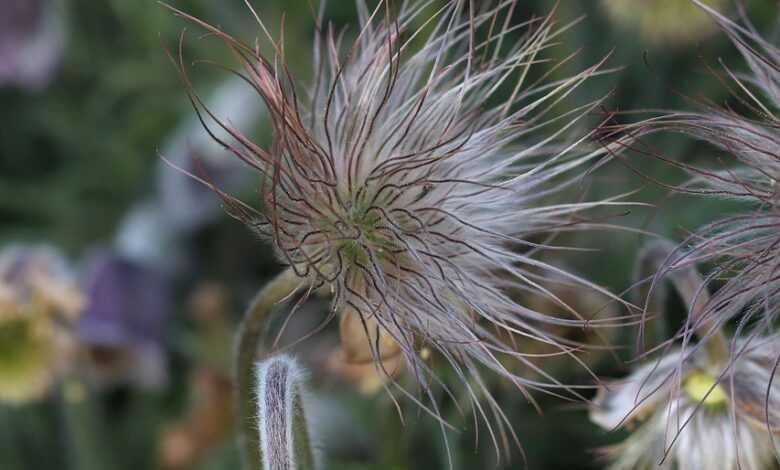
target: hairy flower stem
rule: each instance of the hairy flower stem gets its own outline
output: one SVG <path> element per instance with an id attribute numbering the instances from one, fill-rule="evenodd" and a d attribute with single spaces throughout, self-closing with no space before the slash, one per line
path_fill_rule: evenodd
<path id="1" fill-rule="evenodd" d="M 259 449 L 260 437 L 256 421 L 249 418 L 254 416 L 257 409 L 256 398 L 254 394 L 255 379 L 254 374 L 254 367 L 258 350 L 265 330 L 266 320 L 274 306 L 294 292 L 304 281 L 296 275 L 293 269 L 289 268 L 280 274 L 259 291 L 246 311 L 238 332 L 234 374 L 236 379 L 240 442 L 241 450 L 243 454 L 244 468 L 255 470 L 260 469 L 262 460 Z"/>
<path id="2" fill-rule="evenodd" d="M 664 331 L 664 317 L 659 313 L 664 311 L 663 306 L 665 291 L 658 283 L 660 275 L 667 275 L 684 302 L 688 310 L 688 323 L 698 337 L 703 341 L 709 366 L 717 372 L 729 361 L 729 344 L 724 334 L 711 319 L 703 317 L 703 313 L 707 312 L 706 307 L 710 300 L 710 296 L 703 278 L 693 265 L 666 272 L 658 270 L 672 257 L 680 256 L 675 245 L 666 241 L 657 241 L 646 246 L 641 254 L 637 264 L 636 276 L 643 286 L 640 292 L 641 302 L 646 302 L 646 310 L 655 316 L 654 323 L 658 333 Z"/>
<path id="3" fill-rule="evenodd" d="M 256 373 L 258 409 L 257 425 L 260 432 L 260 452 L 264 470 L 313 470 L 316 466 L 316 460 L 309 433 L 309 424 L 306 419 L 303 395 L 303 383 L 306 374 L 292 358 L 283 355 L 272 357 L 257 364 Z"/>

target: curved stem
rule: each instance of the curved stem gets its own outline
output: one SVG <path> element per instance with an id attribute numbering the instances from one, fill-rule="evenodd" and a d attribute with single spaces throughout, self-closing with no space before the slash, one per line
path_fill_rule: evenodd
<path id="1" fill-rule="evenodd" d="M 639 287 L 636 291 L 636 296 L 634 300 L 637 306 L 643 307 L 643 313 L 651 315 L 651 321 L 643 321 L 639 323 L 639 333 L 635 353 L 643 353 L 647 350 L 646 338 L 650 337 L 652 342 L 651 347 L 661 343 L 666 339 L 668 333 L 665 317 L 661 314 L 664 310 L 664 301 L 666 297 L 666 286 L 662 283 L 654 285 L 655 275 L 662 266 L 662 262 L 668 254 L 668 248 L 665 242 L 655 242 L 646 244 L 641 251 L 635 264 L 633 276 L 634 284 Z"/>
<path id="2" fill-rule="evenodd" d="M 715 369 L 719 373 L 721 368 L 728 362 L 729 354 L 729 346 L 725 335 L 715 322 L 702 316 L 706 314 L 706 307 L 710 300 L 710 295 L 700 274 L 695 268 L 692 267 L 681 272 L 673 274 L 671 278 L 674 284 L 689 310 L 689 322 L 695 328 L 694 332 L 704 343 L 708 365 Z"/>
<path id="3" fill-rule="evenodd" d="M 705 318 L 710 297 L 705 281 L 694 266 L 688 266 L 683 268 L 669 269 L 671 259 L 679 249 L 673 243 L 663 240 L 658 240 L 647 245 L 640 255 L 635 275 L 637 279 L 643 286 L 640 292 L 648 310 L 656 315 L 655 325 L 657 334 L 664 331 L 663 302 L 665 291 L 661 285 L 654 285 L 659 273 L 666 274 L 682 298 L 688 310 L 688 323 L 694 328 L 694 332 L 704 344 L 708 365 L 717 369 L 727 363 L 729 355 L 728 341 L 718 325 L 709 318 Z"/>
<path id="4" fill-rule="evenodd" d="M 247 309 L 239 329 L 235 354 L 235 376 L 237 392 L 237 400 L 240 444 L 245 469 L 260 470 L 262 460 L 259 448 L 260 437 L 258 428 L 255 420 L 250 418 L 255 416 L 257 408 L 256 399 L 254 395 L 254 367 L 258 350 L 263 338 L 267 319 L 273 307 L 291 294 L 305 281 L 296 275 L 292 268 L 288 268 L 260 290 Z"/>

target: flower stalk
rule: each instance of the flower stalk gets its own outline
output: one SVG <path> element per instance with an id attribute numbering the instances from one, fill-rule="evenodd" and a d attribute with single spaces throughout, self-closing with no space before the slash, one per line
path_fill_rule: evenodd
<path id="1" fill-rule="evenodd" d="M 305 374 L 293 359 L 287 356 L 277 356 L 258 363 L 256 372 L 258 405 L 257 410 L 258 414 L 257 425 L 261 437 L 258 449 L 264 470 L 310 470 L 316 468 L 316 458 L 311 442 L 308 423 L 306 419 L 302 385 Z"/>
<path id="2" fill-rule="evenodd" d="M 676 245 L 666 240 L 658 240 L 647 245 L 640 254 L 637 264 L 636 273 L 637 281 L 643 284 L 640 290 L 640 302 L 645 302 L 644 312 L 654 315 L 652 323 L 643 321 L 640 326 L 640 342 L 644 336 L 643 331 L 646 324 L 651 324 L 654 330 L 653 335 L 659 339 L 664 337 L 665 325 L 665 318 L 662 314 L 666 290 L 659 284 L 666 276 L 681 297 L 688 311 L 686 330 L 692 331 L 702 342 L 709 369 L 720 371 L 729 361 L 729 345 L 725 335 L 715 322 L 707 316 L 710 297 L 705 281 L 694 265 L 676 268 L 686 256 L 680 252 Z"/>
<path id="3" fill-rule="evenodd" d="M 254 415 L 257 406 L 254 394 L 255 381 L 254 376 L 254 367 L 265 330 L 266 321 L 274 306 L 288 297 L 298 289 L 304 281 L 290 268 L 284 271 L 259 291 L 248 308 L 240 325 L 237 337 L 237 346 L 235 354 L 235 371 L 237 394 L 238 416 L 246 418 Z M 241 447 L 245 468 L 252 469 L 261 469 L 261 457 L 259 449 L 260 437 L 259 429 L 254 421 L 249 419 L 239 419 Z"/>

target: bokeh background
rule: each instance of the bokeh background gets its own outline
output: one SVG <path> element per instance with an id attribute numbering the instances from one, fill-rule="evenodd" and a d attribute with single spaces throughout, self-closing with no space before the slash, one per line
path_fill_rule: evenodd
<path id="1" fill-rule="evenodd" d="M 162 156 L 190 172 L 202 171 L 251 202 L 257 193 L 258 177 L 229 159 L 204 135 L 165 48 L 176 53 L 183 30 L 185 54 L 194 88 L 219 113 L 266 145 L 271 138 L 261 101 L 228 73 L 194 60 L 209 59 L 232 65 L 223 47 L 151 0 L 0 0 L 0 249 L 19 244 L 42 244 L 58 250 L 67 263 L 70 277 L 85 299 L 81 315 L 69 325 L 77 344 L 73 362 L 42 398 L 18 403 L 0 403 L 0 469 L 9 470 L 237 469 L 239 464 L 233 432 L 229 357 L 233 330 L 254 291 L 281 269 L 268 246 L 242 225 L 222 213 L 215 196 L 161 160 Z M 611 111 L 696 108 L 704 100 L 719 104 L 732 103 L 721 63 L 738 71 L 746 69 L 735 48 L 708 17 L 683 0 L 560 1 L 555 15 L 561 23 L 582 19 L 563 34 L 551 54 L 557 60 L 579 52 L 556 76 L 579 70 L 610 54 L 607 65 L 623 69 L 588 81 L 570 100 L 580 104 L 610 93 L 602 113 L 594 113 L 589 125 L 596 125 Z M 370 371 L 340 367 L 332 351 L 338 346 L 335 324 L 298 349 L 311 374 L 312 408 L 330 469 L 445 469 L 446 455 L 438 425 L 405 402 L 405 425 Z M 676 196 L 652 180 L 676 184 L 686 175 L 655 159 L 632 155 L 629 162 L 615 160 L 587 177 L 577 197 L 598 198 L 636 190 L 629 199 L 650 204 L 602 214 L 610 223 L 650 231 L 679 241 L 688 230 L 735 209 L 722 204 Z M 536 397 L 541 413 L 511 387 L 498 383 L 492 385 L 523 443 L 525 459 L 517 451 L 505 468 L 554 469 L 602 468 L 597 449 L 621 439 L 621 433 L 608 434 L 588 422 L 585 406 L 542 395 Z M 565 238 L 564 242 L 593 249 L 551 259 L 620 294 L 630 285 L 634 259 L 647 236 L 626 231 L 607 231 Z M 253 0 L 253 4 L 275 35 L 284 14 L 287 55 L 292 72 L 305 83 L 308 78 L 314 22 L 307 0 Z M 261 34 L 242 0 L 171 0 L 171 4 L 251 42 Z M 498 467 L 484 428 L 477 429 L 442 397 L 443 411 L 463 432 L 449 434 L 457 469 Z M 644 141 L 675 160 L 707 166 L 723 163 L 712 148 L 675 135 L 652 135 Z M 747 1 L 747 12 L 757 29 L 771 38 L 778 21 L 778 4 L 772 0 Z M 307 304 L 286 331 L 284 342 L 309 331 L 328 307 L 324 300 Z M 619 376 L 628 369 L 626 348 L 611 354 L 592 354 L 587 361 L 602 375 Z M 355 12 L 352 0 L 330 0 L 325 19 L 355 35 Z M 593 383 L 584 370 L 551 360 L 543 365 L 568 382 Z M 549 13 L 554 1 L 520 1 L 513 22 Z M 581 292 L 568 292 L 575 304 L 599 303 Z M 614 122 L 632 122 L 650 114 L 618 113 Z M 612 336 L 616 344 L 631 344 L 632 332 L 618 331 Z M 726 14 L 736 14 L 734 2 L 710 1 Z M 681 315 L 679 302 L 672 298 L 668 309 Z"/>

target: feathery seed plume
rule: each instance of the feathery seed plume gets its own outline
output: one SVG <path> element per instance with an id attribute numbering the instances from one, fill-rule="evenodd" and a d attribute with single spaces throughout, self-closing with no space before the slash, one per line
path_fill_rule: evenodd
<path id="1" fill-rule="evenodd" d="M 173 11 L 222 40 L 242 66 L 238 72 L 266 103 L 274 130 L 273 145 L 264 149 L 205 107 L 193 91 L 192 102 L 213 136 L 262 179 L 262 208 L 255 208 L 214 187 L 231 214 L 271 241 L 279 257 L 309 286 L 307 293 L 326 287 L 333 293 L 332 311 L 325 322 L 338 315 L 355 315 L 370 340 L 371 357 L 384 375 L 384 349 L 399 350 L 430 407 L 392 379 L 387 387 L 409 397 L 433 415 L 439 414 L 430 388 L 442 382 L 419 354 L 423 345 L 449 362 L 468 388 L 471 399 L 487 395 L 490 408 L 472 407 L 482 420 L 497 422 L 500 432 L 489 432 L 497 448 L 509 442 L 510 424 L 479 375 L 479 369 L 489 369 L 520 387 L 562 394 L 567 388 L 505 342 L 507 334 L 554 346 L 560 355 L 572 355 L 572 346 L 561 343 L 538 326 L 538 322 L 581 327 L 584 320 L 568 305 L 569 318 L 549 316 L 516 302 L 506 293 L 510 289 L 532 290 L 565 305 L 541 284 L 545 277 L 554 275 L 599 291 L 599 287 L 538 260 L 537 253 L 546 248 L 541 234 L 605 225 L 583 222 L 578 213 L 604 203 L 556 202 L 555 197 L 576 187 L 589 166 L 608 153 L 608 149 L 588 144 L 589 133 L 579 132 L 584 118 L 600 101 L 560 111 L 573 89 L 592 76 L 604 73 L 601 62 L 569 78 L 553 79 L 550 75 L 573 55 L 544 71 L 536 70 L 569 25 L 558 25 L 551 15 L 516 24 L 516 1 L 482 2 L 452 0 L 441 4 L 430 1 L 381 2 L 372 10 L 362 1 L 356 2 L 360 23 L 352 42 L 319 19 L 314 42 L 313 85 L 303 88 L 286 66 L 284 42 L 273 39 L 257 11 L 248 4 L 273 52 L 271 58 L 218 28 L 179 11 Z M 539 373 L 540 380 L 519 377 L 504 366 L 506 360 L 520 361 Z M 190 91 L 190 85 L 181 55 L 173 59 Z M 590 321 L 591 327 L 614 326 L 616 321 Z"/>

